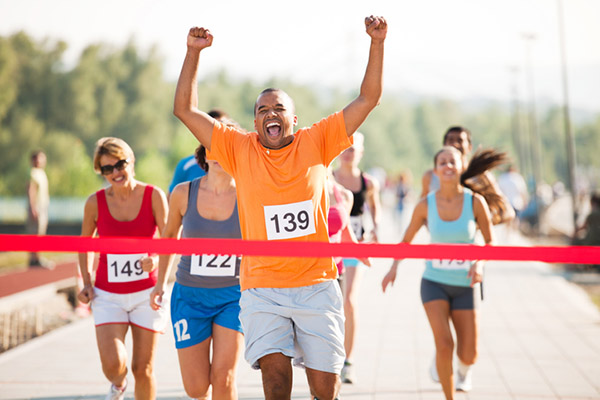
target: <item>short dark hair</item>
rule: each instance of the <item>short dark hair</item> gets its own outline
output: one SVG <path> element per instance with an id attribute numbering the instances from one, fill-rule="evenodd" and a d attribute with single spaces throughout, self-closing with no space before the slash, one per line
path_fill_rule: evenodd
<path id="1" fill-rule="evenodd" d="M 451 133 L 459 133 L 464 132 L 467 134 L 467 138 L 469 143 L 472 144 L 471 136 L 471 132 L 466 128 L 461 126 L 450 126 L 452 127 L 448 128 L 444 135 L 443 140 L 443 146 L 446 142 L 447 136 Z"/>
<path id="2" fill-rule="evenodd" d="M 254 109 L 254 116 L 256 116 L 257 104 L 259 98 L 263 95 L 267 93 L 274 92 L 280 92 L 286 95 L 290 101 L 292 106 L 295 109 L 295 105 L 293 101 L 289 95 L 283 90 L 278 88 L 269 87 L 260 92 L 255 102 Z M 293 110 L 294 113 L 296 111 L 294 110 Z"/>
<path id="3" fill-rule="evenodd" d="M 213 118 L 219 120 L 225 118 L 229 119 L 229 115 L 224 111 L 220 109 L 216 108 L 209 110 L 207 114 Z"/>
<path id="4" fill-rule="evenodd" d="M 40 155 L 45 155 L 45 153 L 41 150 L 35 150 L 33 151 L 32 151 L 30 156 L 31 158 L 32 161 Z"/>

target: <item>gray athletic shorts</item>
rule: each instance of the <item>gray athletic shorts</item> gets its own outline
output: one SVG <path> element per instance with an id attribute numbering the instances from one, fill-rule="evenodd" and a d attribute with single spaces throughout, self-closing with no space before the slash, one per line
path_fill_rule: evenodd
<path id="1" fill-rule="evenodd" d="M 342 293 L 336 280 L 332 280 L 313 285 L 294 288 L 255 288 L 242 291 L 240 302 L 241 310 L 240 317 L 246 342 L 245 358 L 254 369 L 259 369 L 259 359 L 269 354 L 280 353 L 292 358 L 295 366 L 306 367 L 320 371 L 340 374 L 345 359 L 344 342 L 344 319 Z"/>
<path id="2" fill-rule="evenodd" d="M 444 300 L 450 303 L 450 310 L 471 310 L 479 308 L 481 297 L 481 293 L 480 284 L 476 284 L 475 287 L 468 287 L 448 285 L 432 281 L 426 279 L 422 279 L 421 284 L 421 298 L 423 304 L 435 300 Z"/>

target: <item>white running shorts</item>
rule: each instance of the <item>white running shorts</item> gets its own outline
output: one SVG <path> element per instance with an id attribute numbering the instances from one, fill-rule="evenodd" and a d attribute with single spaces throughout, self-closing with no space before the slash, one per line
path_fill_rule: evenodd
<path id="1" fill-rule="evenodd" d="M 120 294 L 108 292 L 94 287 L 94 298 L 91 305 L 93 315 L 96 326 L 108 324 L 128 324 L 137 326 L 155 332 L 164 333 L 167 321 L 167 301 L 163 295 L 164 302 L 162 307 L 157 312 L 150 307 L 150 294 L 153 288 L 149 288 L 141 291 L 128 294 Z"/>

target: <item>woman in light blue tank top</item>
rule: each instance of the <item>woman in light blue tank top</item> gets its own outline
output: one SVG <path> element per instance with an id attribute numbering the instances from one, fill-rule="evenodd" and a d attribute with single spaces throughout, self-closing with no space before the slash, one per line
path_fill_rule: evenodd
<path id="1" fill-rule="evenodd" d="M 240 308 L 239 303 L 240 293 L 239 276 L 240 258 L 234 255 L 206 254 L 182 255 L 177 269 L 176 278 L 171 297 L 171 318 L 184 386 L 188 396 L 192 398 L 205 398 L 212 391 L 213 398 L 226 399 L 237 399 L 237 390 L 235 381 L 237 365 L 243 348 L 243 335 L 239 316 Z M 182 238 L 220 238 L 241 239 L 237 206 L 235 180 L 220 167 L 216 161 L 206 160 L 205 148 L 201 145 L 196 151 L 196 158 L 201 167 L 207 172 L 206 176 L 177 185 L 171 194 L 169 214 L 163 237 L 176 238 L 181 233 Z M 160 308 L 174 255 L 160 255 L 158 281 L 150 299 L 153 308 Z"/>
<path id="2" fill-rule="evenodd" d="M 454 342 L 450 325 L 451 320 L 457 333 L 458 365 L 456 390 L 468 391 L 471 387 L 471 365 L 475 363 L 477 354 L 478 311 L 476 311 L 482 278 L 483 261 L 441 259 L 439 260 L 427 260 L 421 288 L 422 301 L 432 329 L 436 347 L 436 357 L 430 369 L 432 379 L 441 383 L 446 399 L 454 399 L 455 384 L 453 373 L 453 362 Z M 450 146 L 446 146 L 434 156 L 434 174 L 439 178 L 440 186 L 439 190 L 430 193 L 417 204 L 402 242 L 409 244 L 422 226 L 427 226 L 430 232 L 432 243 L 452 243 L 473 244 L 477 227 L 481 232 L 486 244 L 493 244 L 491 214 L 485 197 L 466 187 L 469 178 L 496 166 L 505 161 L 505 154 L 487 150 L 475 155 L 467 168 L 463 168 L 463 157 L 459 150 Z M 400 260 L 394 260 L 390 270 L 381 282 L 383 290 L 396 279 L 397 269 Z"/>

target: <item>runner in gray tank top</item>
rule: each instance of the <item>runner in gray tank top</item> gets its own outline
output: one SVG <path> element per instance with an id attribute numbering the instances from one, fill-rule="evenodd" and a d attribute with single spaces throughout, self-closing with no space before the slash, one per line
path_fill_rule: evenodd
<path id="1" fill-rule="evenodd" d="M 235 256 L 209 256 L 203 255 L 202 258 L 189 255 L 182 255 L 176 274 L 176 282 L 184 286 L 202 288 L 221 288 L 239 285 L 239 276 L 240 258 Z M 197 207 L 189 207 L 198 203 L 198 192 L 202 178 L 198 178 L 188 183 L 189 187 L 188 207 L 182 221 L 182 238 L 232 238 L 237 239 L 241 238 L 238 211 L 236 202 L 233 212 L 226 220 L 218 221 L 205 218 L 199 214 Z"/>
<path id="2" fill-rule="evenodd" d="M 243 335 L 239 316 L 240 308 L 239 304 L 240 294 L 239 275 L 240 259 L 234 255 L 206 254 L 182 255 L 176 274 L 176 278 L 171 297 L 171 317 L 184 387 L 188 396 L 192 398 L 207 398 L 210 394 L 212 385 L 212 398 L 227 399 L 238 399 L 235 381 L 237 365 L 243 346 Z M 174 238 L 181 232 L 183 238 L 215 238 L 238 239 L 242 237 L 238 217 L 235 182 L 216 161 L 206 160 L 205 148 L 201 145 L 196 151 L 196 158 L 199 164 L 208 173 L 204 177 L 176 185 L 169 200 L 170 210 L 163 237 Z M 160 255 L 158 284 L 151 295 L 150 301 L 153 308 L 160 308 L 174 255 Z"/>

